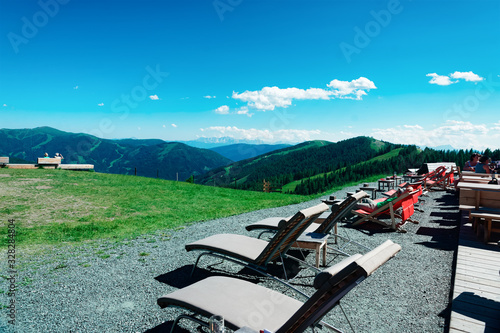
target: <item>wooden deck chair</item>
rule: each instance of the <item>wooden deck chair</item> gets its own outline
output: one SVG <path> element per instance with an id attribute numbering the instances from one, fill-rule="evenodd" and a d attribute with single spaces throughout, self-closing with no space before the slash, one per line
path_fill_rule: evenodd
<path id="1" fill-rule="evenodd" d="M 433 179 L 425 180 L 424 183 L 424 187 L 429 191 L 435 187 L 437 187 L 443 190 L 445 190 L 453 185 L 454 181 L 454 173 L 455 171 L 453 167 L 449 172 L 446 172 L 446 170 L 442 171 L 437 178 Z"/>
<path id="2" fill-rule="evenodd" d="M 279 260 L 280 259 L 284 265 L 283 259 L 287 257 L 303 263 L 300 259 L 291 256 L 287 256 L 287 252 L 295 241 L 314 220 L 330 207 L 322 202 L 321 204 L 302 210 L 297 213 L 286 223 L 281 224 L 279 229 L 271 240 L 267 241 L 243 235 L 233 234 L 217 234 L 195 242 L 185 245 L 186 251 L 203 251 L 196 260 L 195 264 L 191 273 L 192 275 L 199 261 L 202 256 L 207 255 L 220 258 L 224 260 L 228 260 L 249 268 L 259 273 L 286 284 L 287 283 L 266 273 L 268 263 Z M 285 266 L 283 269 L 287 280 Z"/>
<path id="3" fill-rule="evenodd" d="M 357 226 L 363 223 L 370 221 L 380 224 L 384 226 L 389 227 L 394 230 L 402 232 L 406 232 L 402 227 L 406 221 L 401 219 L 399 215 L 394 212 L 398 209 L 402 207 L 403 202 L 409 206 L 410 202 L 413 207 L 413 199 L 412 195 L 417 191 L 411 192 L 406 192 L 402 194 L 395 200 L 391 201 L 372 212 L 368 212 L 361 209 L 354 210 L 351 212 L 359 218 L 350 224 L 353 226 Z M 387 223 L 378 219 L 384 215 L 389 215 L 390 217 L 391 223 Z M 402 220 L 401 221 L 396 224 L 396 219 Z"/>
<path id="4" fill-rule="evenodd" d="M 422 181 L 434 180 L 443 176 L 446 171 L 446 167 L 444 166 L 440 166 L 434 170 L 423 175 Z"/>
<path id="5" fill-rule="evenodd" d="M 358 254 L 348 258 L 338 264 L 326 269 L 316 276 L 313 286 L 318 290 L 304 302 L 292 298 L 262 286 L 235 278 L 218 276 L 210 277 L 158 298 L 157 303 L 161 308 L 172 307 L 180 307 L 193 313 L 189 315 L 183 313 L 175 319 L 171 331 L 172 333 L 181 319 L 188 319 L 204 326 L 208 326 L 206 319 L 213 315 L 223 316 L 226 327 L 235 330 L 245 327 L 257 332 L 264 329 L 277 333 L 293 332 L 298 333 L 317 326 L 322 325 L 339 332 L 339 330 L 323 321 L 322 318 L 349 292 L 401 250 L 401 246 L 389 240 L 364 255 Z"/>
<path id="6" fill-rule="evenodd" d="M 354 243 L 368 250 L 371 250 L 365 246 L 346 237 L 338 234 L 337 225 L 339 221 L 340 221 L 348 215 L 350 215 L 352 210 L 358 202 L 364 198 L 369 197 L 367 193 L 363 191 L 359 191 L 343 200 L 336 205 L 333 205 L 330 212 L 325 212 L 314 221 L 317 223 L 313 223 L 302 233 L 300 241 L 307 242 L 306 238 L 308 234 L 315 234 L 315 238 L 321 235 L 329 235 L 333 229 L 334 243 L 337 244 L 337 237 L 347 241 L 343 244 L 342 248 L 329 248 L 332 250 L 344 255 L 349 255 L 345 252 L 341 250 L 350 243 Z M 286 223 L 291 218 L 277 217 L 270 217 L 248 225 L 244 228 L 249 231 L 258 230 L 262 230 L 258 237 L 265 233 L 274 233 L 279 229 L 280 223 Z"/>
<path id="7" fill-rule="evenodd" d="M 426 201 L 420 198 L 423 195 L 422 182 L 416 182 L 414 183 L 404 183 L 404 185 L 399 187 L 404 188 L 408 188 L 406 187 L 411 186 L 412 187 L 414 191 L 412 195 L 413 199 L 414 210 L 422 212 L 424 211 L 416 206 L 420 204 L 420 203 Z M 397 190 L 391 190 L 381 194 L 385 195 L 383 196 L 389 197 L 395 194 Z M 383 199 L 378 199 L 381 200 L 385 200 Z M 376 199 L 375 202 L 377 202 Z"/>

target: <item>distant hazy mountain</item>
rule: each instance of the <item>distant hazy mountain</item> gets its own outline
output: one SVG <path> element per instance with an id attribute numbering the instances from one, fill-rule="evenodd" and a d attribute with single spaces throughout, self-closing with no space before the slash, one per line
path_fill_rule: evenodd
<path id="1" fill-rule="evenodd" d="M 249 144 L 241 143 L 239 144 L 234 144 L 230 145 L 211 148 L 210 149 L 220 154 L 221 155 L 234 161 L 239 161 L 250 158 L 258 156 L 264 154 L 277 150 L 285 148 L 292 146 L 288 144 L 278 144 L 274 145 L 264 144 Z"/>
<path id="2" fill-rule="evenodd" d="M 203 137 L 195 140 L 187 141 L 181 141 L 181 142 L 197 148 L 205 148 L 209 149 L 217 147 L 226 146 L 236 144 L 262 145 L 266 145 L 267 144 L 260 140 L 245 140 L 235 139 L 231 137 Z M 280 142 L 274 144 L 285 144 Z"/>
<path id="3" fill-rule="evenodd" d="M 138 140 L 134 139 L 118 140 L 101 139 L 87 134 L 63 132 L 49 127 L 41 127 L 32 129 L 0 129 L 0 155 L 32 162 L 34 163 L 38 157 L 42 157 L 46 151 L 51 157 L 57 152 L 61 153 L 64 157 L 63 163 L 94 164 L 96 172 L 123 174 L 134 174 L 137 169 L 137 175 L 143 176 L 154 177 L 158 174 L 160 178 L 185 180 L 192 175 L 200 175 L 211 169 L 229 164 L 232 161 L 211 150 L 195 148 L 182 143 L 170 143 L 159 140 Z"/>
<path id="4" fill-rule="evenodd" d="M 131 146 L 135 147 L 143 145 L 150 146 L 158 145 L 161 144 L 166 143 L 166 141 L 159 139 L 142 139 L 129 138 L 125 139 L 115 139 L 114 141 L 123 146 Z"/>

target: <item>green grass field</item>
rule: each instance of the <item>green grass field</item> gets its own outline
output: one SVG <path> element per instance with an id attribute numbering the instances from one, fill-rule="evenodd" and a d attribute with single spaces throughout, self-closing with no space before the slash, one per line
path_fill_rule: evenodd
<path id="1" fill-rule="evenodd" d="M 7 226 L 9 220 L 14 219 L 16 230 L 16 246 L 30 246 L 40 244 L 78 243 L 83 241 L 107 238 L 119 240 L 128 239 L 166 229 L 174 229 L 191 223 L 238 214 L 245 212 L 297 203 L 312 199 L 313 197 L 235 190 L 149 178 L 131 176 L 44 169 L 31 170 L 9 169 L 0 169 L 0 246 L 5 247 L 7 243 Z"/>

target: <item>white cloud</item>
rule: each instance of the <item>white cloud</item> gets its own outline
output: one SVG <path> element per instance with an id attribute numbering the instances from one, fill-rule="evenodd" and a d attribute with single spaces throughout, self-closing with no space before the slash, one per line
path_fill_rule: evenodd
<path id="1" fill-rule="evenodd" d="M 354 95 L 355 97 L 354 99 L 360 100 L 362 95 L 366 95 L 366 90 L 377 89 L 373 82 L 368 79 L 364 77 L 357 78 L 359 79 L 348 81 L 342 81 L 335 79 L 330 82 L 327 86 L 331 88 L 335 89 L 335 96 L 341 98 L 354 98 L 349 95 Z"/>
<path id="2" fill-rule="evenodd" d="M 253 113 L 249 113 L 249 111 L 248 107 L 245 106 L 236 111 L 236 114 L 241 115 L 247 115 L 248 117 L 252 117 L 253 115 Z"/>
<path id="3" fill-rule="evenodd" d="M 378 129 L 374 129 L 370 135 L 375 138 L 395 143 L 406 144 L 414 144 L 424 146 L 434 147 L 448 144 L 457 149 L 468 149 L 472 148 L 482 150 L 486 148 L 495 149 L 500 148 L 500 120 L 498 123 L 489 125 L 481 124 L 474 124 L 470 122 L 452 120 L 448 120 L 443 124 L 428 129 L 418 125 L 406 125 L 390 128 Z"/>
<path id="4" fill-rule="evenodd" d="M 249 129 L 241 129 L 234 126 L 213 126 L 201 130 L 206 134 L 203 136 L 212 137 L 231 137 L 235 139 L 254 140 L 259 140 L 266 143 L 281 142 L 300 142 L 312 140 L 315 138 L 319 138 L 321 131 L 317 130 L 300 130 L 288 129 L 273 131 L 266 129 L 262 130 L 253 128 Z"/>
<path id="5" fill-rule="evenodd" d="M 375 84 L 367 78 L 361 77 L 359 79 L 348 81 L 333 80 L 327 85 L 330 89 L 315 88 L 301 89 L 292 87 L 283 89 L 278 87 L 265 87 L 258 91 L 246 91 L 242 93 L 233 92 L 232 98 L 240 100 L 247 103 L 249 107 L 259 110 L 265 111 L 269 111 L 273 110 L 277 107 L 287 108 L 291 105 L 293 100 L 329 100 L 335 98 L 344 98 L 360 100 L 363 95 L 366 95 L 366 91 L 376 88 Z"/>
<path id="6" fill-rule="evenodd" d="M 79 88 L 78 85 L 74 87 L 72 88 L 76 90 Z"/>
<path id="7" fill-rule="evenodd" d="M 207 96 L 203 96 L 204 98 L 209 99 L 216 98 L 216 96 L 212 96 L 208 95 Z"/>
<path id="8" fill-rule="evenodd" d="M 7 104 L 3 104 L 3 107 L 7 107 Z"/>
<path id="9" fill-rule="evenodd" d="M 430 73 L 425 76 L 433 77 L 428 83 L 435 84 L 445 86 L 453 84 L 459 82 L 459 79 L 463 79 L 470 82 L 479 82 L 485 79 L 476 74 L 471 71 L 467 72 L 460 72 L 456 71 L 448 76 L 439 75 L 436 73 Z M 455 81 L 452 81 L 451 78 L 456 79 Z"/>
<path id="10" fill-rule="evenodd" d="M 485 79 L 476 74 L 471 71 L 467 72 L 459 72 L 457 71 L 449 75 L 455 79 L 465 79 L 466 81 L 477 82 L 482 81 Z"/>
<path id="11" fill-rule="evenodd" d="M 435 73 L 430 73 L 425 76 L 432 77 L 432 78 L 429 82 L 429 83 L 444 86 L 450 85 L 459 81 L 451 81 L 450 78 L 451 77 L 439 75 Z"/>
<path id="12" fill-rule="evenodd" d="M 154 95 L 149 96 L 150 99 L 153 100 L 159 100 L 160 99 L 156 94 Z"/>
<path id="13" fill-rule="evenodd" d="M 98 106 L 102 107 L 103 105 L 104 107 L 104 103 L 99 103 Z"/>
<path id="14" fill-rule="evenodd" d="M 175 128 L 177 128 L 177 125 L 173 123 L 170 125 Z"/>
<path id="15" fill-rule="evenodd" d="M 221 106 L 216 109 L 215 108 L 215 113 L 222 114 L 229 114 L 229 107 L 227 105 L 223 105 Z"/>

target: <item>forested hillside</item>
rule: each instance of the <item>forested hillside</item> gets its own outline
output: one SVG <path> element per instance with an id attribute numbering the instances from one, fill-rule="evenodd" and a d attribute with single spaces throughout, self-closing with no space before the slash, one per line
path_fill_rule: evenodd
<path id="1" fill-rule="evenodd" d="M 291 193 L 300 194 L 313 194 L 323 192 L 337 186 L 341 186 L 350 182 L 355 182 L 374 175 L 391 175 L 395 172 L 401 174 L 410 168 L 419 168 L 423 163 L 442 162 L 446 161 L 455 162 L 458 166 L 462 167 L 469 158 L 473 152 L 472 150 L 447 151 L 437 150 L 427 148 L 423 150 L 418 149 L 415 145 L 411 145 L 398 150 L 397 155 L 392 156 L 388 153 L 382 158 L 375 158 L 369 161 L 347 166 L 336 171 L 305 179 L 300 182 Z M 483 152 L 494 160 L 500 160 L 500 150 L 492 151 L 488 149 Z"/>
<path id="2" fill-rule="evenodd" d="M 296 180 L 307 178 L 318 174 L 332 171 L 367 160 L 395 149 L 399 146 L 365 137 L 358 137 L 334 143 L 323 141 L 315 141 L 307 142 L 291 147 L 272 152 L 258 157 L 237 162 L 225 167 L 214 169 L 198 180 L 198 183 L 221 186 L 235 186 L 242 189 L 253 190 L 262 190 L 262 184 L 264 179 L 274 184 L 286 184 Z"/>

